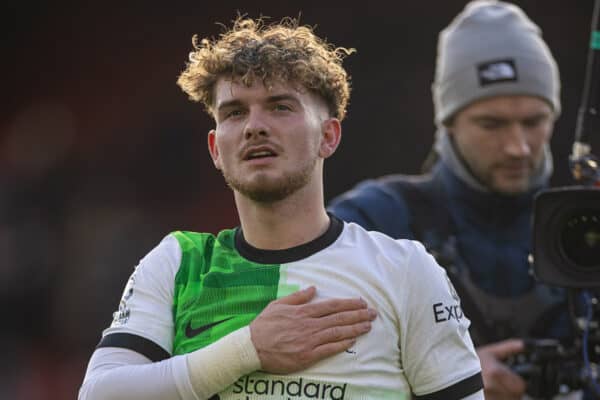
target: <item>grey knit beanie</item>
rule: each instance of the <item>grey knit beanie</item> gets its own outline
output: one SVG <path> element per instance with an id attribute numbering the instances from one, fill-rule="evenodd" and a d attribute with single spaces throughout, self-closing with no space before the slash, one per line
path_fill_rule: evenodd
<path id="1" fill-rule="evenodd" d="M 477 100 L 487 97 L 499 95 L 532 95 L 547 100 L 558 116 L 560 112 L 560 85 L 558 67 L 542 37 L 540 29 L 531 21 L 519 7 L 502 1 L 478 0 L 468 3 L 465 8 L 439 36 L 435 80 L 432 86 L 434 102 L 436 124 L 441 125 L 462 108 Z"/>

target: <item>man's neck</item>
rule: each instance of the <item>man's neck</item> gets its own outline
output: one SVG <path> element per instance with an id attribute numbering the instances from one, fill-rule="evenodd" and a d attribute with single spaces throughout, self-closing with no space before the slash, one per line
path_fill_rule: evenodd
<path id="1" fill-rule="evenodd" d="M 254 247 L 267 250 L 279 250 L 294 247 L 308 242 L 318 237 L 326 231 L 329 226 L 330 221 L 325 209 L 322 194 L 318 196 L 310 196 L 305 193 L 307 188 L 303 188 L 282 201 L 271 203 L 257 203 L 235 192 L 235 199 L 245 240 Z"/>

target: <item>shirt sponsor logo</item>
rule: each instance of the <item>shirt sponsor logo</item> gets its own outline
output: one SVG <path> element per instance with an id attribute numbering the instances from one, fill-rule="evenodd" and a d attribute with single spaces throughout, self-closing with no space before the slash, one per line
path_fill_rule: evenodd
<path id="1" fill-rule="evenodd" d="M 510 59 L 505 59 L 503 60 L 496 60 L 478 64 L 477 67 L 480 86 L 486 86 L 494 83 L 516 81 L 518 79 L 516 66 L 514 60 Z"/>
<path id="2" fill-rule="evenodd" d="M 254 378 L 250 376 L 246 376 L 241 378 L 232 385 L 232 392 L 235 394 L 247 395 L 241 399 L 252 398 L 257 395 L 268 396 L 263 398 L 268 399 L 319 399 L 342 400 L 346 398 L 347 383 L 340 384 L 312 381 L 306 381 L 302 378 L 281 380 L 272 378 Z"/>
<path id="3" fill-rule="evenodd" d="M 452 320 L 460 321 L 464 316 L 464 315 L 460 306 L 460 303 L 448 306 L 441 302 L 433 304 L 433 311 L 435 322 L 439 323 Z"/>

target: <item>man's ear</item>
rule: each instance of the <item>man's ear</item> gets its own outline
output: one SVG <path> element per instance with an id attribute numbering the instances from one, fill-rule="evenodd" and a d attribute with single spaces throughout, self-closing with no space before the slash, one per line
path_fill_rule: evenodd
<path id="1" fill-rule="evenodd" d="M 216 143 L 216 132 L 214 129 L 208 132 L 208 149 L 211 157 L 216 168 L 220 171 L 221 167 L 220 155 L 218 147 Z"/>
<path id="2" fill-rule="evenodd" d="M 322 135 L 319 152 L 319 156 L 325 159 L 331 156 L 336 150 L 340 143 L 341 139 L 341 125 L 340 121 L 336 118 L 329 118 L 322 122 Z"/>
<path id="3" fill-rule="evenodd" d="M 454 129 L 454 124 L 456 116 L 454 115 L 445 121 L 444 121 L 442 126 L 443 126 L 447 133 L 451 136 L 455 133 L 453 133 Z"/>

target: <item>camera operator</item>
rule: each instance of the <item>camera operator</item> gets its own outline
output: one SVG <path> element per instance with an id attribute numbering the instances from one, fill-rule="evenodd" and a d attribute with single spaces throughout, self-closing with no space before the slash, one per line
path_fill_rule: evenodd
<path id="1" fill-rule="evenodd" d="M 348 221 L 356 222 L 368 229 L 381 231 L 396 238 L 410 238 L 420 240 L 445 268 L 461 297 L 463 311 L 471 320 L 471 334 L 477 346 L 482 366 L 486 399 L 520 399 L 525 393 L 527 382 L 506 365 L 506 359 L 524 350 L 523 338 L 530 337 L 563 339 L 571 335 L 564 290 L 538 284 L 531 275 L 528 257 L 531 251 L 531 220 L 534 195 L 548 185 L 553 166 L 549 145 L 554 123 L 560 112 L 560 85 L 558 68 L 537 27 L 518 6 L 498 1 L 473 1 L 440 33 L 433 93 L 437 131 L 432 153 L 425 162 L 426 174 L 416 176 L 392 175 L 362 182 L 354 189 L 334 199 L 329 207 L 334 214 Z M 460 317 L 440 306 L 437 315 L 440 321 Z"/>

